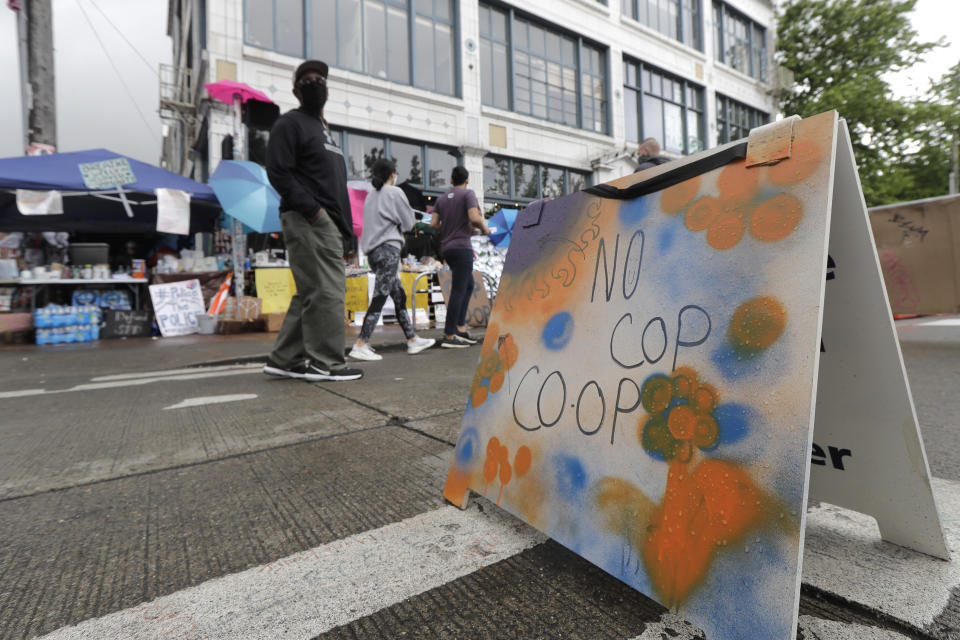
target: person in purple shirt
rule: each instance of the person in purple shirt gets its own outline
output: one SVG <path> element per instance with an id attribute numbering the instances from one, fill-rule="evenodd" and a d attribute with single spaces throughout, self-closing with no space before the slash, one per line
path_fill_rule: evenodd
<path id="1" fill-rule="evenodd" d="M 466 168 L 457 165 L 451 172 L 452 189 L 438 198 L 430 224 L 440 232 L 442 257 L 451 270 L 452 281 L 444 330 L 444 336 L 439 345 L 444 348 L 465 348 L 477 342 L 468 332 L 465 325 L 468 306 L 474 288 L 473 271 L 473 251 L 470 239 L 475 227 L 487 235 L 491 232 L 480 210 L 475 193 L 466 187 L 469 180 L 469 174 Z"/>

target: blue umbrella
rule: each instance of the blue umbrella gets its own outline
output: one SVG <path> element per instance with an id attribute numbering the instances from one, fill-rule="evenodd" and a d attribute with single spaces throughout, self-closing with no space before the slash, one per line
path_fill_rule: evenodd
<path id="1" fill-rule="evenodd" d="M 267 233 L 280 232 L 282 229 L 279 217 L 280 196 L 270 184 L 265 169 L 254 162 L 223 160 L 210 178 L 209 183 L 226 214 L 244 223 L 258 233 Z"/>
<path id="2" fill-rule="evenodd" d="M 489 237 L 492 243 L 497 246 L 504 247 L 509 247 L 510 239 L 512 232 L 518 213 L 518 209 L 506 209 L 502 208 L 489 219 L 488 226 L 493 230 Z"/>

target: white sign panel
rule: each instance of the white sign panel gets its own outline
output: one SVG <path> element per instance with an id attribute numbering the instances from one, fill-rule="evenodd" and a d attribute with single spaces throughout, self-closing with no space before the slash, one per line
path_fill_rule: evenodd
<path id="1" fill-rule="evenodd" d="M 197 279 L 187 281 L 153 285 L 149 287 L 156 320 L 163 337 L 191 334 L 198 331 L 197 314 L 206 313 L 200 285 Z"/>
<path id="2" fill-rule="evenodd" d="M 16 202 L 18 211 L 24 215 L 60 215 L 64 213 L 62 197 L 61 192 L 56 190 L 46 191 L 37 191 L 22 189 L 16 189 Z"/>
<path id="3" fill-rule="evenodd" d="M 190 193 L 178 189 L 156 188 L 155 192 L 157 197 L 157 232 L 188 235 L 190 227 Z"/>
<path id="4" fill-rule="evenodd" d="M 847 129 L 842 125 L 839 131 L 830 236 L 815 425 L 812 448 L 810 498 L 866 513 L 877 519 L 882 539 L 941 558 L 949 559 L 932 491 L 930 474 L 868 218 L 861 192 Z"/>

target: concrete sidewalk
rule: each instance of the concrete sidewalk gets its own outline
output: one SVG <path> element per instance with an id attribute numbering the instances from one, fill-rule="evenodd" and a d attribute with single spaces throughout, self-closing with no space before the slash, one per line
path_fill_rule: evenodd
<path id="1" fill-rule="evenodd" d="M 111 339 L 85 343 L 53 345 L 14 345 L 0 346 L 0 360 L 11 363 L 12 372 L 25 374 L 61 369 L 66 361 L 81 362 L 93 375 L 101 370 L 124 371 L 172 369 L 187 367 L 222 365 L 264 361 L 271 350 L 278 333 L 253 332 L 228 335 L 193 335 L 174 337 Z M 378 351 L 394 351 L 405 347 L 405 337 L 397 324 L 385 324 L 375 330 L 370 343 Z M 359 327 L 351 326 L 347 328 L 344 349 L 348 352 L 359 334 Z M 442 329 L 420 328 L 417 335 L 439 340 L 442 336 Z M 477 336 L 483 337 L 483 328 L 471 330 Z"/>
<path id="2" fill-rule="evenodd" d="M 361 364 L 367 374 L 358 384 L 323 386 L 271 380 L 257 372 L 221 379 L 157 382 L 151 387 L 127 386 L 113 396 L 76 393 L 42 396 L 50 414 L 44 420 L 12 426 L 21 442 L 36 438 L 37 457 L 9 448 L 6 455 L 22 458 L 20 483 L 35 490 L 0 501 L 0 538 L 8 540 L 9 566 L 0 544 L 0 568 L 9 586 L 0 588 L 0 613 L 18 597 L 40 613 L 21 636 L 0 628 L 0 638 L 29 637 L 83 620 L 98 622 L 151 599 L 166 614 L 167 602 L 200 607 L 199 595 L 224 576 L 263 575 L 262 564 L 293 556 L 300 562 L 311 549 L 330 549 L 370 531 L 386 531 L 408 517 L 441 517 L 440 489 L 457 437 L 478 349 L 438 350 L 407 358 L 398 326 L 387 325 L 374 332 L 373 346 L 387 355 L 382 362 Z M 960 350 L 902 341 L 934 474 L 934 489 L 954 561 L 949 563 L 882 542 L 873 519 L 824 504 L 810 507 L 804 553 L 798 637 L 804 640 L 857 638 L 960 640 L 960 477 L 954 417 L 960 405 L 953 383 Z M 325 638 L 424 637 L 425 630 L 450 630 L 448 619 L 467 611 L 461 619 L 476 635 L 447 632 L 431 637 L 636 637 L 647 640 L 704 638 L 703 634 L 553 542 L 530 544 L 528 530 L 510 525 L 497 530 L 503 552 L 482 569 L 445 582 L 431 583 L 368 614 L 350 614 L 356 602 L 348 599 Z M 260 361 L 268 354 L 276 334 L 239 334 L 0 349 L 5 391 L 37 384 L 52 390 L 100 374 L 130 373 Z M 190 395 L 254 392 L 271 401 L 253 408 L 241 403 L 217 405 L 189 414 L 164 411 Z M 370 593 L 379 593 L 385 580 L 403 580 L 405 570 L 384 562 L 384 572 L 371 576 Z M 95 602 L 71 612 L 70 594 L 98 580 Z M 136 631 L 128 614 L 116 635 L 60 634 L 56 637 L 131 637 Z M 26 397 L 3 407 L 19 418 L 37 398 Z M 49 586 L 33 605 L 30 585 Z M 304 575 L 327 575 L 324 568 L 302 565 Z M 144 638 L 155 632 L 144 614 Z M 937 429 L 926 429 L 931 414 L 937 416 Z M 344 598 L 358 590 L 353 584 L 344 587 Z M 538 629 L 528 636 L 509 629 Z M 235 629 L 245 629 L 238 609 Z M 274 603 L 257 597 L 257 607 Z M 439 337 L 431 328 L 420 335 Z"/>

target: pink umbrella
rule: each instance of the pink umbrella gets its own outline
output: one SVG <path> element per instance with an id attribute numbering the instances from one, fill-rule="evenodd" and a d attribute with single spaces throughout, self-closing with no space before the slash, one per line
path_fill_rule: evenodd
<path id="1" fill-rule="evenodd" d="M 350 201 L 352 217 L 352 223 L 354 234 L 359 238 L 361 237 L 363 228 L 363 215 L 364 205 L 368 192 L 364 190 L 348 187 L 348 193 Z"/>
<path id="2" fill-rule="evenodd" d="M 272 99 L 262 92 L 254 89 L 243 83 L 225 80 L 222 80 L 217 82 L 205 84 L 204 87 L 212 98 L 219 100 L 227 104 L 233 104 L 234 96 L 238 94 L 243 103 L 251 99 L 255 99 L 264 102 L 273 103 Z"/>

